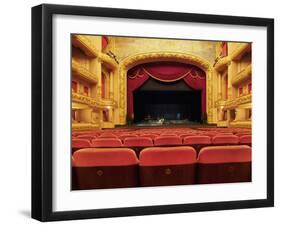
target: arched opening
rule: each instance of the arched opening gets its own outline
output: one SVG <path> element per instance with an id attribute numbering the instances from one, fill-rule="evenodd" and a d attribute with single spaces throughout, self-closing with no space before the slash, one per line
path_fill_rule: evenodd
<path id="1" fill-rule="evenodd" d="M 197 66 L 176 61 L 159 61 L 136 65 L 127 72 L 127 113 L 134 122 L 143 122 L 149 119 L 152 120 L 157 120 L 162 119 L 167 121 L 180 122 L 201 122 L 202 118 L 206 111 L 206 79 L 205 72 Z"/>

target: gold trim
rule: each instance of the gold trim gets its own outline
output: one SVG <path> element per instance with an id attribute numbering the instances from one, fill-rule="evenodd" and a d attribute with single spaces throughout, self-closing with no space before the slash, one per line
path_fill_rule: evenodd
<path id="1" fill-rule="evenodd" d="M 87 37 L 84 36 L 86 35 L 73 35 L 72 38 L 72 44 L 77 47 L 81 49 L 87 56 L 92 57 L 97 57 L 99 55 L 99 51 L 98 51 Z"/>
<path id="2" fill-rule="evenodd" d="M 214 67 L 217 71 L 222 71 L 226 69 L 227 69 L 227 67 L 229 64 L 231 60 L 229 56 L 227 56 L 225 57 L 219 58 Z"/>
<path id="3" fill-rule="evenodd" d="M 120 97 L 119 104 L 120 113 L 119 115 L 120 123 L 125 125 L 126 121 L 126 107 L 127 97 L 126 92 L 127 76 L 127 71 L 133 67 L 139 64 L 151 62 L 162 61 L 175 61 L 194 65 L 198 67 L 204 71 L 206 75 L 206 92 L 207 96 L 206 101 L 206 109 L 208 117 L 208 122 L 211 123 L 215 121 L 213 113 L 211 109 L 214 104 L 212 99 L 213 89 L 211 85 L 211 81 L 213 72 L 213 68 L 211 64 L 206 60 L 198 56 L 186 53 L 174 52 L 151 52 L 147 53 L 139 54 L 125 58 L 121 63 L 119 70 Z"/>
<path id="4" fill-rule="evenodd" d="M 72 123 L 72 130 L 86 130 L 99 128 L 99 124 L 97 123 L 94 124 L 90 123 Z"/>
<path id="5" fill-rule="evenodd" d="M 252 99 L 252 94 L 247 94 L 249 95 L 241 96 L 232 100 L 226 101 L 224 108 L 227 109 L 231 108 L 235 108 L 240 105 L 248 103 L 251 103 Z"/>
<path id="6" fill-rule="evenodd" d="M 96 76 L 87 69 L 79 64 L 76 60 L 72 59 L 72 70 L 76 75 L 85 80 L 91 83 L 97 84 L 98 80 L 97 76 Z"/>
<path id="7" fill-rule="evenodd" d="M 249 65 L 232 78 L 232 85 L 236 85 L 235 86 L 240 84 L 249 79 L 251 79 L 252 70 L 252 66 L 250 63 Z"/>
<path id="8" fill-rule="evenodd" d="M 245 53 L 250 51 L 251 49 L 251 43 L 242 43 L 236 48 L 235 49 L 231 54 L 230 57 L 231 60 L 239 60 L 240 57 Z"/>
<path id="9" fill-rule="evenodd" d="M 103 109 L 108 107 L 109 106 L 113 108 L 117 107 L 117 103 L 113 100 L 109 99 L 103 99 L 97 100 L 91 97 L 82 95 L 77 93 L 72 93 L 72 102 L 75 102 L 87 105 L 93 108 Z"/>
<path id="10" fill-rule="evenodd" d="M 101 52 L 98 56 L 98 57 L 101 62 L 102 63 L 106 66 L 110 68 L 108 69 L 115 69 L 119 66 L 118 65 L 115 61 L 115 60 L 111 58 L 111 57 L 106 54 L 102 53 Z"/>

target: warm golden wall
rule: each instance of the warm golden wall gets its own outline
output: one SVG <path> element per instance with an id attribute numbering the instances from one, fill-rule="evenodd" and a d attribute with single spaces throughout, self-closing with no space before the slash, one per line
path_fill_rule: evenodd
<path id="1" fill-rule="evenodd" d="M 228 47 L 228 55 L 221 57 L 221 42 L 205 41 L 177 40 L 137 38 L 112 37 L 108 37 L 109 43 L 105 49 L 102 49 L 101 36 L 96 36 L 74 35 L 72 41 L 72 81 L 76 82 L 78 86 L 78 90 L 72 93 L 72 108 L 74 113 L 73 128 L 78 129 L 101 128 L 112 128 L 118 125 L 122 125 L 126 124 L 126 71 L 135 64 L 157 60 L 179 60 L 183 62 L 197 65 L 205 71 L 207 76 L 207 102 L 208 122 L 217 124 L 219 126 L 251 126 L 251 94 L 247 93 L 251 82 L 251 49 L 248 44 L 242 43 L 227 43 Z M 104 86 L 105 94 L 102 96 L 102 81 L 104 81 Z M 88 87 L 89 92 L 85 94 L 85 87 Z"/>
<path id="2" fill-rule="evenodd" d="M 134 55 L 143 53 L 156 52 L 175 52 L 193 54 L 197 56 L 201 57 L 207 60 L 212 63 L 214 62 L 216 56 L 215 51 L 216 46 L 216 42 L 204 41 L 183 40 L 161 39 L 134 38 L 114 37 L 115 47 L 114 51 L 118 57 L 121 61 L 127 57 Z"/>

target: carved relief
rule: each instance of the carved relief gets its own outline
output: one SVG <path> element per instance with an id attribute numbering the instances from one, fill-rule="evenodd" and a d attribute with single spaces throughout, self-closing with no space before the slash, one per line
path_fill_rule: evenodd
<path id="1" fill-rule="evenodd" d="M 225 106 L 225 108 L 233 108 L 237 107 L 237 106 L 242 104 L 251 103 L 252 99 L 252 94 L 247 95 L 243 96 L 233 99 L 233 100 L 226 101 Z"/>
<path id="2" fill-rule="evenodd" d="M 200 68 L 205 71 L 207 78 L 206 82 L 207 88 L 206 86 L 207 94 L 207 110 L 208 120 L 212 121 L 213 115 L 211 109 L 213 105 L 212 98 L 212 87 L 211 85 L 213 68 L 210 63 L 206 60 L 194 55 L 184 53 L 174 52 L 154 52 L 152 53 L 147 53 L 135 55 L 124 59 L 121 63 L 119 70 L 120 88 L 120 98 L 119 102 L 120 112 L 120 121 L 125 123 L 126 113 L 126 103 L 127 97 L 126 93 L 127 75 L 127 71 L 131 68 L 139 64 L 151 62 L 162 61 L 172 61 L 176 60 L 178 62 L 186 63 L 194 65 Z"/>
<path id="3" fill-rule="evenodd" d="M 96 76 L 84 67 L 79 64 L 76 60 L 72 59 L 72 71 L 77 75 L 83 79 L 91 83 L 97 83 L 98 81 L 98 80 L 97 76 Z"/>

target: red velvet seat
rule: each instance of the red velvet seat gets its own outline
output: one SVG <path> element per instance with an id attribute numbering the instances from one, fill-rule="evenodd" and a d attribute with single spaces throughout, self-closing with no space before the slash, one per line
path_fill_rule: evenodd
<path id="1" fill-rule="evenodd" d="M 96 138 L 96 136 L 87 134 L 82 134 L 84 135 L 77 135 L 76 137 L 81 139 L 85 139 L 92 140 Z"/>
<path id="2" fill-rule="evenodd" d="M 243 135 L 245 136 L 240 136 L 239 139 L 239 143 L 242 144 L 248 145 L 251 146 L 252 144 L 252 136 L 250 135 Z"/>
<path id="3" fill-rule="evenodd" d="M 221 135 L 217 135 L 212 138 L 212 143 L 215 145 L 234 145 L 239 143 L 239 137 L 238 137 L 234 135 L 225 135 L 219 134 Z"/>
<path id="4" fill-rule="evenodd" d="M 197 144 L 204 144 L 208 145 L 211 144 L 211 138 L 209 136 L 197 135 L 195 136 L 189 136 L 184 138 L 183 143 L 184 144 L 192 145 Z"/>
<path id="5" fill-rule="evenodd" d="M 177 145 L 181 145 L 182 143 L 182 139 L 180 137 L 176 136 L 159 136 L 154 139 L 154 145 L 157 146 L 166 146 Z"/>
<path id="6" fill-rule="evenodd" d="M 201 135 L 198 135 L 194 136 L 190 136 L 186 137 L 183 139 L 183 143 L 184 145 L 188 145 L 194 147 L 197 152 L 199 152 L 201 148 L 207 146 L 211 145 L 211 138 L 208 136 Z"/>
<path id="7" fill-rule="evenodd" d="M 87 148 L 92 146 L 91 142 L 87 139 L 76 138 L 72 138 L 72 153 L 79 149 L 83 148 Z"/>
<path id="8" fill-rule="evenodd" d="M 99 138 L 117 138 L 117 135 L 116 135 L 112 133 L 103 133 L 101 134 L 100 134 Z"/>
<path id="9" fill-rule="evenodd" d="M 195 180 L 196 153 L 196 151 L 191 147 L 153 147 L 151 148 L 147 148 L 141 151 L 139 159 L 140 159 L 139 166 L 140 164 L 140 182 L 141 186 L 156 186 L 175 185 L 194 184 Z"/>
<path id="10" fill-rule="evenodd" d="M 122 140 L 125 140 L 127 138 L 132 138 L 130 137 L 134 138 L 139 136 L 132 134 L 128 134 L 126 135 L 120 135 L 118 138 Z"/>
<path id="11" fill-rule="evenodd" d="M 182 139 L 186 138 L 185 137 L 197 135 L 194 133 L 179 133 L 178 136 Z"/>
<path id="12" fill-rule="evenodd" d="M 116 138 L 97 138 L 93 140 L 92 141 L 92 147 L 122 147 L 122 143 L 120 139 Z"/>
<path id="13" fill-rule="evenodd" d="M 140 134 L 139 137 L 147 137 L 152 139 L 156 139 L 154 138 L 158 137 L 158 135 L 152 134 Z"/>
<path id="14" fill-rule="evenodd" d="M 251 181 L 251 147 L 244 145 L 238 145 L 234 146 L 218 146 L 206 147 L 202 149 L 199 153 L 198 157 L 197 174 L 197 183 L 201 184 L 204 183 L 219 183 L 242 182 L 247 182 Z"/>
<path id="15" fill-rule="evenodd" d="M 251 135 L 251 131 L 247 132 L 239 132 L 235 134 L 235 135 L 239 137 L 247 135 Z"/>
<path id="16" fill-rule="evenodd" d="M 105 148 L 101 149 L 97 148 L 88 148 L 79 150 L 73 154 L 72 159 L 72 190 L 88 189 L 109 188 L 134 187 L 138 186 L 138 160 L 133 150 L 126 148 Z"/>
<path id="17" fill-rule="evenodd" d="M 153 146 L 153 142 L 151 138 L 145 137 L 127 137 L 129 138 L 125 138 L 124 142 L 124 146 L 129 147 L 149 147 Z"/>

